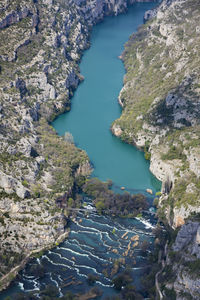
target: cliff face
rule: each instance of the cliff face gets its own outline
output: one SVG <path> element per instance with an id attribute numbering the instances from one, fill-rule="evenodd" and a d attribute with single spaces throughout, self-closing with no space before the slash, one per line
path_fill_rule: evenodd
<path id="1" fill-rule="evenodd" d="M 0 37 L 1 41 L 0 52 L 0 116 L 1 120 L 0 127 L 1 142 L 0 147 L 0 231 L 1 245 L 0 249 L 1 261 L 0 276 L 7 274 L 10 269 L 21 262 L 23 258 L 32 251 L 54 245 L 59 237 L 65 234 L 66 219 L 56 205 L 55 201 L 60 195 L 65 194 L 67 199 L 70 195 L 75 182 L 75 177 L 82 175 L 87 176 L 90 172 L 87 154 L 58 137 L 46 121 L 53 112 L 57 112 L 65 107 L 70 92 L 66 85 L 77 85 L 79 80 L 74 67 L 76 60 L 66 60 L 66 47 L 71 46 L 72 52 L 75 47 L 74 55 L 78 55 L 78 46 L 74 47 L 73 34 L 67 43 L 67 36 L 73 33 L 71 26 L 75 32 L 74 38 L 80 39 L 80 50 L 87 46 L 87 35 L 81 33 L 82 28 L 81 17 L 77 12 L 77 25 L 76 29 L 76 19 L 70 18 L 69 2 L 65 7 L 60 1 L 53 6 L 52 1 L 33 1 L 1 1 L 0 14 Z M 86 172 L 78 172 L 84 168 Z"/>
<path id="2" fill-rule="evenodd" d="M 199 288 L 200 284 L 200 274 L 199 270 L 200 262 L 200 223 L 193 220 L 182 226 L 178 233 L 175 241 L 173 245 L 168 249 L 165 267 L 162 272 L 160 278 L 161 288 L 164 295 L 167 291 L 174 290 L 176 293 L 176 300 L 199 299 L 200 297 L 200 292 Z"/>
<path id="3" fill-rule="evenodd" d="M 119 97 L 119 101 L 123 107 L 123 114 L 113 125 L 113 132 L 129 142 L 133 143 L 149 152 L 151 164 L 150 169 L 163 183 L 163 195 L 160 199 L 159 205 L 160 217 L 167 217 L 168 223 L 174 228 L 183 224 L 190 214 L 200 212 L 200 189 L 199 184 L 200 154 L 199 149 L 200 125 L 199 118 L 200 114 L 199 63 L 199 49 L 200 45 L 198 20 L 200 15 L 200 9 L 196 2 L 191 0 L 181 1 L 165 1 L 152 13 L 147 13 L 146 17 L 156 14 L 155 18 L 151 19 L 140 29 L 138 33 L 132 36 L 125 48 L 123 58 L 127 72 L 124 82 L 124 86 Z"/>
<path id="4" fill-rule="evenodd" d="M 163 254 L 161 270 L 157 275 L 161 293 L 164 299 L 200 299 L 199 288 L 200 284 L 199 263 L 200 265 L 199 239 L 200 187 L 199 182 L 200 172 L 200 118 L 200 58 L 199 54 L 200 46 L 199 26 L 200 8 L 195 0 L 168 1 L 164 0 L 157 9 L 146 13 L 145 20 L 150 19 L 130 39 L 124 49 L 123 58 L 127 72 L 124 81 L 124 86 L 119 95 L 119 101 L 123 108 L 122 116 L 112 124 L 113 133 L 145 150 L 146 156 L 150 158 L 150 170 L 163 182 L 161 198 L 157 199 L 159 218 L 178 231 L 175 241 L 166 247 L 167 251 Z"/>

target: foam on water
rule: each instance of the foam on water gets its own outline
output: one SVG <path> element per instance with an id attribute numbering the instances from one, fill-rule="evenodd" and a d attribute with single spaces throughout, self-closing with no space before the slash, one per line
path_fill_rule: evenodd
<path id="1" fill-rule="evenodd" d="M 21 290 L 24 291 L 24 283 L 20 282 L 18 284 Z"/>
<path id="2" fill-rule="evenodd" d="M 81 214 L 77 216 L 77 221 L 72 222 L 71 231 L 67 240 L 54 249 L 48 251 L 40 258 L 34 259 L 30 266 L 33 264 L 45 266 L 45 278 L 38 278 L 29 273 L 29 267 L 25 268 L 21 274 L 19 285 L 20 289 L 26 292 L 31 291 L 38 291 L 47 284 L 52 284 L 58 287 L 60 296 L 64 294 L 69 289 L 80 293 L 83 289 L 86 290 L 88 285 L 87 280 L 89 274 L 93 274 L 99 277 L 95 284 L 104 290 L 104 294 L 107 291 L 111 292 L 113 284 L 110 278 L 104 276 L 102 272 L 106 268 L 111 271 L 112 267 L 112 261 L 121 257 L 126 250 L 131 237 L 137 234 L 140 236 L 138 247 L 131 250 L 133 257 L 125 258 L 128 264 L 135 260 L 136 264 L 132 266 L 133 273 L 142 271 L 145 267 L 146 257 L 141 255 L 140 244 L 143 240 L 148 240 L 151 244 L 153 235 L 152 230 L 154 226 L 151 220 L 142 218 L 126 220 L 128 219 L 114 219 L 104 216 L 90 216 L 90 223 L 93 226 L 92 231 L 88 224 L 88 219 Z M 65 277 L 74 278 L 79 282 L 76 286 L 71 285 L 70 280 Z M 127 232 L 128 239 L 122 239 L 122 235 Z M 119 253 L 113 253 L 111 249 L 117 249 Z M 81 225 L 78 221 L 81 217 L 82 221 Z M 115 233 L 111 233 L 114 227 Z M 136 273 L 132 276 L 138 276 Z M 122 265 L 122 270 L 125 268 Z"/>
<path id="3" fill-rule="evenodd" d="M 143 223 L 147 229 L 149 228 L 153 229 L 156 227 L 152 225 L 149 221 L 142 218 L 136 218 L 139 222 Z"/>
<path id="4" fill-rule="evenodd" d="M 54 282 L 59 291 L 59 297 L 62 297 L 63 295 L 63 294 L 60 287 L 58 283 L 55 279 L 52 278 L 52 273 L 49 273 L 50 280 L 51 280 L 53 284 Z"/>

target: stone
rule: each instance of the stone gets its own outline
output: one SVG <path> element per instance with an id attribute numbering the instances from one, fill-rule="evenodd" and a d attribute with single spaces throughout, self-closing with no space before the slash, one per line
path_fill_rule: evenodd
<path id="1" fill-rule="evenodd" d="M 182 226 L 177 235 L 175 242 L 173 246 L 173 250 L 175 251 L 179 251 L 181 250 L 187 245 L 194 239 L 194 237 L 198 236 L 197 233 L 197 228 L 199 231 L 199 223 L 197 222 L 188 222 L 188 223 Z"/>
<path id="2" fill-rule="evenodd" d="M 131 237 L 131 241 L 138 241 L 139 239 L 139 235 L 136 235 Z"/>
<path id="3" fill-rule="evenodd" d="M 126 237 L 128 234 L 128 232 L 125 232 L 121 237 L 122 239 Z"/>
<path id="4" fill-rule="evenodd" d="M 117 125 L 113 125 L 112 130 L 113 134 L 117 136 L 117 137 L 121 136 L 122 132 L 121 128 L 119 128 L 121 127 Z"/>
<path id="5" fill-rule="evenodd" d="M 20 183 L 16 188 L 16 193 L 18 196 L 19 197 L 23 199 L 28 197 L 30 194 L 28 190 Z"/>
<path id="6" fill-rule="evenodd" d="M 1 171 L 0 172 L 0 187 L 2 187 L 5 191 L 5 192 L 9 194 L 13 193 L 15 188 L 16 182 L 16 180 L 10 176 L 7 175 Z"/>
<path id="7" fill-rule="evenodd" d="M 174 224 L 175 228 L 179 227 L 185 224 L 184 218 L 180 216 L 176 216 Z"/>
<path id="8" fill-rule="evenodd" d="M 118 250 L 116 249 L 112 249 L 112 252 L 116 254 L 118 254 Z"/>
<path id="9" fill-rule="evenodd" d="M 153 191 L 150 189 L 146 189 L 146 192 L 150 194 L 153 194 Z"/>
<path id="10" fill-rule="evenodd" d="M 32 146 L 27 138 L 22 137 L 18 143 L 17 141 L 17 147 L 19 152 L 23 153 L 24 156 L 29 157 L 31 156 Z"/>
<path id="11" fill-rule="evenodd" d="M 132 247 L 134 248 L 138 246 L 139 242 L 137 240 L 133 245 Z"/>

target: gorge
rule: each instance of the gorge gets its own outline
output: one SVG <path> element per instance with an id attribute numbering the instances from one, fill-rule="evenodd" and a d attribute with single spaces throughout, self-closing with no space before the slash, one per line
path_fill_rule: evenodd
<path id="1" fill-rule="evenodd" d="M 122 185 L 126 185 L 126 191 L 147 193 L 144 191 L 149 188 L 156 192 L 161 186 L 149 171 L 149 164 L 144 158 L 144 154 L 131 146 L 122 142 L 112 135 L 110 128 L 112 121 L 120 115 L 120 109 L 117 100 L 118 93 L 122 87 L 122 80 L 124 73 L 123 65 L 118 57 L 122 52 L 124 44 L 133 30 L 136 30 L 138 25 L 142 23 L 144 12 L 155 4 L 150 3 L 133 5 L 126 14 L 115 17 L 110 17 L 93 29 L 90 48 L 84 55 L 80 66 L 81 72 L 85 79 L 78 88 L 73 98 L 71 111 L 57 118 L 53 123 L 54 128 L 62 135 L 67 131 L 71 132 L 80 148 L 86 150 L 94 166 L 94 174 L 103 180 L 112 179 L 116 192 Z M 2 294 L 2 298 L 20 291 L 20 286 L 26 293 L 36 289 L 43 290 L 46 285 L 51 284 L 59 286 L 60 295 L 64 294 L 69 290 L 76 293 L 87 292 L 90 287 L 87 282 L 87 274 L 92 274 L 99 277 L 96 285 L 104 292 L 103 296 L 115 294 L 115 290 L 112 287 L 111 275 L 113 266 L 119 260 L 123 260 L 122 271 L 127 263 L 130 267 L 133 263 L 134 280 L 137 285 L 145 265 L 146 258 L 141 253 L 140 248 L 144 240 L 152 243 L 153 239 L 152 229 L 156 223 L 151 213 L 147 213 L 146 219 L 129 219 L 125 220 L 99 216 L 93 212 L 88 219 L 80 212 L 76 220 L 71 224 L 69 238 L 60 246 L 46 253 L 39 259 L 33 260 L 20 275 L 20 279 L 9 290 Z M 39 263 L 45 267 L 45 278 L 38 278 L 32 274 L 32 268 Z M 133 236 L 135 236 L 139 246 L 135 246 L 134 254 L 124 254 Z M 127 232 L 127 239 L 120 238 Z M 150 204 L 154 196 L 149 197 Z M 104 275 L 106 269 L 109 275 Z M 111 233 L 115 227 L 115 234 Z M 70 262 L 72 256 L 74 261 Z M 74 283 L 70 284 L 73 278 Z M 131 247 L 135 244 L 131 242 Z M 65 126 L 65 117 L 67 121 Z"/>
<path id="2" fill-rule="evenodd" d="M 68 235 L 66 228 L 66 220 L 54 201 L 64 194 L 67 200 L 74 196 L 73 191 L 77 184 L 86 179 L 91 172 L 88 158 L 85 152 L 59 138 L 48 124 L 58 114 L 70 108 L 70 99 L 82 77 L 79 72 L 78 64 L 83 50 L 89 46 L 89 37 L 91 26 L 102 19 L 104 15 L 117 14 L 127 9 L 126 1 L 29 1 L 5 1 L 1 3 L 0 11 L 1 15 L 0 30 L 2 44 L 0 48 L 1 96 L 0 110 L 1 116 L 1 172 L 0 176 L 1 196 L 0 207 L 1 219 L 1 284 L 3 288 L 16 274 L 17 269 L 9 273 L 10 270 L 35 251 L 51 247 Z M 145 16 L 155 17 L 147 22 L 129 41 L 122 56 L 127 72 L 119 99 L 123 108 L 121 117 L 112 124 L 112 132 L 130 144 L 135 144 L 145 151 L 145 156 L 151 159 L 150 169 L 163 182 L 162 195 L 157 201 L 159 219 L 166 224 L 166 228 L 173 228 L 173 233 L 161 254 L 163 266 L 156 279 L 161 283 L 162 295 L 167 299 L 199 299 L 199 293 L 199 188 L 199 76 L 199 29 L 198 25 L 199 11 L 198 3 L 191 0 L 176 1 L 164 0 L 159 7 Z M 122 145 L 120 141 L 111 136 L 115 144 Z M 127 180 L 122 186 L 131 187 L 132 183 L 126 185 Z M 107 179 L 109 175 L 103 174 L 102 179 Z M 172 278 L 168 278 L 165 274 L 173 274 Z M 125 145 L 126 149 L 131 149 L 130 145 Z M 77 198 L 76 205 L 80 204 Z M 117 186 L 122 184 L 118 181 Z"/>

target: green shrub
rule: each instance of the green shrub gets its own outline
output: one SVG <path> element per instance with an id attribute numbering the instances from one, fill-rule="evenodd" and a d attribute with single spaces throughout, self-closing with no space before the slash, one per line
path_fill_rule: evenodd
<path id="1" fill-rule="evenodd" d="M 146 160 L 150 160 L 151 158 L 151 153 L 149 152 L 145 152 L 144 156 Z"/>
<path id="2" fill-rule="evenodd" d="M 197 276 L 198 278 L 200 275 L 200 259 L 196 259 L 195 261 L 185 262 L 184 264 L 188 269 L 190 274 L 193 275 Z"/>
<path id="3" fill-rule="evenodd" d="M 27 181 L 28 180 L 23 180 L 22 182 L 23 186 L 28 187 L 29 185 Z"/>
<path id="4" fill-rule="evenodd" d="M 0 216 L 0 221 L 1 225 L 5 225 L 4 218 L 5 217 Z"/>
<path id="5" fill-rule="evenodd" d="M 157 207 L 159 202 L 159 198 L 154 198 L 153 205 Z"/>
<path id="6" fill-rule="evenodd" d="M 101 182 L 99 179 L 94 178 L 87 180 L 83 188 L 83 192 L 87 194 L 88 196 L 92 197 L 94 203 L 99 213 L 103 213 L 121 216 L 132 217 L 137 216 L 143 210 L 148 208 L 148 203 L 144 195 L 140 194 L 135 194 L 131 195 L 130 193 L 126 192 L 122 194 L 115 194 L 110 188 L 110 181 L 106 182 Z"/>
<path id="7" fill-rule="evenodd" d="M 161 196 L 162 194 L 162 192 L 158 191 L 160 192 L 156 192 L 156 196 Z"/>
<path id="8" fill-rule="evenodd" d="M 176 300 L 176 293 L 174 289 L 173 288 L 171 289 L 167 289 L 165 286 L 165 290 L 164 288 L 167 299 L 174 300 Z"/>
<path id="9" fill-rule="evenodd" d="M 161 157 L 162 160 L 167 160 L 180 159 L 184 161 L 187 159 L 185 154 L 183 154 L 183 147 L 179 146 L 179 147 L 172 145 L 169 150 L 166 154 L 162 154 Z"/>

